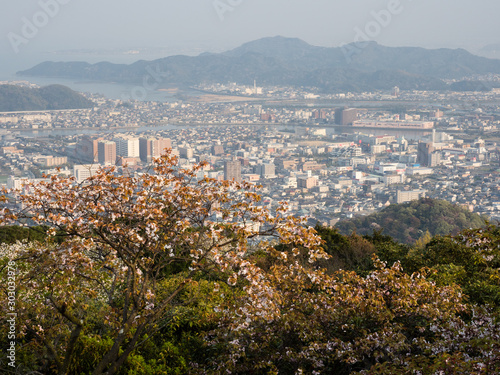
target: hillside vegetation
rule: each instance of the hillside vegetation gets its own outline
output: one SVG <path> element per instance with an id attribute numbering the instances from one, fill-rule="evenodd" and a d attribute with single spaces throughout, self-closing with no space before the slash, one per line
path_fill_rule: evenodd
<path id="1" fill-rule="evenodd" d="M 0 85 L 0 112 L 25 111 L 53 110 L 90 108 L 94 106 L 93 102 L 87 99 L 80 94 L 63 85 L 51 85 L 40 88 L 30 88 L 11 85 Z"/>
<path id="2" fill-rule="evenodd" d="M 155 161 L 154 174 L 117 174 L 114 168 L 103 169 L 81 184 L 57 175 L 18 197 L 24 210 L 12 206 L 8 198 L 0 194 L 0 226 L 7 226 L 0 234 L 0 280 L 0 313 L 8 319 L 0 327 L 0 336 L 11 339 L 0 341 L 0 350 L 6 354 L 0 361 L 0 368 L 14 368 L 11 373 L 58 375 L 79 374 L 106 375 L 144 374 L 209 375 L 327 374 L 331 375 L 458 374 L 500 374 L 500 227 L 491 225 L 462 231 L 455 236 L 429 236 L 413 245 L 402 244 L 378 230 L 363 236 L 354 232 L 344 237 L 336 228 L 306 226 L 306 220 L 286 215 L 286 205 L 273 210 L 260 206 L 261 197 L 253 185 L 207 179 L 192 183 L 204 163 L 187 170 L 177 170 L 178 159 L 168 154 Z M 413 209 L 432 221 L 443 212 L 453 215 L 441 202 L 428 200 Z M 17 227 L 27 220 L 41 226 L 28 229 Z"/>
<path id="3" fill-rule="evenodd" d="M 485 222 L 479 215 L 472 213 L 461 207 L 442 200 L 436 200 L 425 198 L 420 200 L 402 204 L 398 204 L 392 205 L 379 212 L 363 217 L 357 217 L 352 219 L 339 222 L 336 226 L 342 234 L 349 234 L 355 231 L 359 234 L 363 235 L 370 234 L 375 230 L 382 230 L 384 234 L 390 236 L 399 242 L 409 244 L 413 243 L 423 236 L 427 231 L 433 236 L 438 235 L 453 235 L 464 229 L 471 228 L 479 228 L 484 226 Z"/>

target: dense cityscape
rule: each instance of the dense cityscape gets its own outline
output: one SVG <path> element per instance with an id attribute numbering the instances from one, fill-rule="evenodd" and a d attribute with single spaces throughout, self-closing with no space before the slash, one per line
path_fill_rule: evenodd
<path id="1" fill-rule="evenodd" d="M 23 375 L 487 375 L 500 374 L 500 29 L 500 2 L 385 0 L 338 1 L 190 0 L 108 1 L 35 0 L 2 2 L 0 50 L 0 374 Z"/>
<path id="2" fill-rule="evenodd" d="M 75 177 L 78 184 L 102 166 L 116 165 L 140 173 L 150 168 L 151 161 L 167 148 L 179 158 L 179 167 L 189 167 L 201 161 L 209 162 L 199 177 L 245 181 L 262 186 L 263 205 L 273 207 L 286 200 L 293 215 L 309 215 L 312 225 L 315 221 L 332 226 L 339 220 L 372 213 L 394 203 L 402 203 L 425 197 L 446 200 L 460 205 L 491 220 L 500 219 L 500 145 L 500 107 L 497 103 L 500 91 L 470 93 L 401 91 L 396 87 L 390 92 L 336 94 L 324 97 L 292 88 L 263 88 L 231 84 L 205 87 L 200 97 L 167 103 L 151 102 L 126 102 L 90 95 L 95 104 L 93 109 L 1 114 L 2 125 L 0 149 L 1 182 L 9 188 L 21 188 L 25 182 L 41 179 L 43 175 L 62 174 Z"/>

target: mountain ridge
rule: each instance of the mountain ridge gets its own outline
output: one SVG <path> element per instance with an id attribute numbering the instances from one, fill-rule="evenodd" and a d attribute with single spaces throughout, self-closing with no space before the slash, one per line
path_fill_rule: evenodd
<path id="1" fill-rule="evenodd" d="M 197 56 L 176 55 L 150 61 L 140 60 L 129 65 L 104 62 L 93 64 L 82 62 L 44 62 L 17 74 L 27 76 L 37 76 L 135 84 L 142 84 L 151 73 L 151 69 L 156 72 L 155 79 L 160 87 L 175 84 L 187 85 L 233 81 L 242 84 L 252 84 L 255 79 L 264 85 L 314 86 L 325 92 L 342 91 L 349 87 L 353 91 L 385 89 L 397 85 L 402 89 L 445 90 L 449 88 L 442 80 L 449 79 L 459 79 L 473 74 L 500 73 L 500 60 L 491 59 L 474 55 L 462 49 L 448 49 L 444 48 L 432 50 L 419 47 L 386 47 L 374 42 L 359 44 L 353 43 L 340 47 L 323 47 L 311 45 L 300 39 L 277 36 L 252 41 L 222 53 L 203 53 Z"/>

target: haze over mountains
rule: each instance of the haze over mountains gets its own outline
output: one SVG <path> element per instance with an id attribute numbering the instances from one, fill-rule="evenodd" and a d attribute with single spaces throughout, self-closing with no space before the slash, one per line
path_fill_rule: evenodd
<path id="1" fill-rule="evenodd" d="M 177 55 L 150 61 L 141 60 L 129 65 L 104 62 L 93 64 L 82 62 L 44 62 L 26 71 L 18 72 L 19 75 L 135 84 L 154 83 L 156 88 L 177 85 L 193 85 L 201 83 L 232 82 L 243 84 L 252 84 L 255 79 L 261 85 L 279 85 L 317 87 L 325 92 L 348 91 L 364 91 L 389 89 L 396 85 L 405 90 L 413 89 L 428 90 L 446 90 L 451 88 L 461 90 L 488 89 L 481 86 L 471 85 L 458 85 L 451 87 L 442 80 L 449 79 L 459 80 L 469 75 L 500 74 L 500 60 L 490 59 L 474 55 L 462 49 L 443 49 L 431 50 L 413 47 L 387 47 L 371 42 L 332 48 L 313 46 L 299 39 L 280 37 L 272 37 L 249 42 L 235 49 L 221 53 L 205 53 L 194 57 Z"/>

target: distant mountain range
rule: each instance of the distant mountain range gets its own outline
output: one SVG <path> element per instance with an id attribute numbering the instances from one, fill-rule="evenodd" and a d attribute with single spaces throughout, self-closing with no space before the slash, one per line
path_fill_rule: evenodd
<path id="1" fill-rule="evenodd" d="M 59 85 L 52 85 L 40 88 L 30 88 L 11 85 L 0 85 L 0 112 L 25 111 L 52 110 L 90 108 L 94 106 L 93 102 L 87 99 L 78 93 L 65 86 Z"/>
<path id="2" fill-rule="evenodd" d="M 398 86 L 402 89 L 443 90 L 452 89 L 443 79 L 460 79 L 466 76 L 493 73 L 500 74 L 500 60 L 476 56 L 462 49 L 441 49 L 431 50 L 413 47 L 386 47 L 373 42 L 358 44 L 354 43 L 341 47 L 331 48 L 312 46 L 299 39 L 287 38 L 278 36 L 249 42 L 235 49 L 221 53 L 205 53 L 198 56 L 173 56 L 151 61 L 141 60 L 129 65 L 104 62 L 93 64 L 82 62 L 45 62 L 25 71 L 18 72 L 19 75 L 135 84 L 157 88 L 175 85 L 191 85 L 203 83 L 215 83 L 236 82 L 242 84 L 252 84 L 255 79 L 261 85 L 277 85 L 317 87 L 326 92 L 382 90 Z M 474 90 L 477 86 L 482 88 L 481 83 L 467 83 L 453 89 Z"/>

